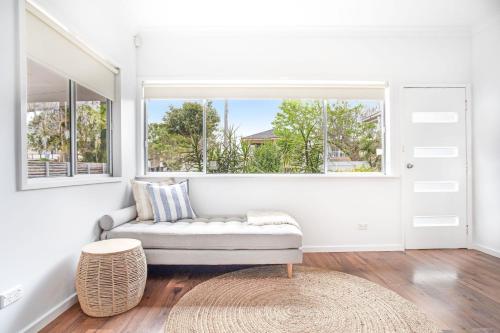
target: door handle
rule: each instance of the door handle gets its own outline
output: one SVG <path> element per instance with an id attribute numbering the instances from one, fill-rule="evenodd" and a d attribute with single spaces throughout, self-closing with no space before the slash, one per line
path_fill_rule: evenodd
<path id="1" fill-rule="evenodd" d="M 411 163 L 407 163 L 406 167 L 408 168 L 406 169 L 411 169 L 415 166 Z"/>

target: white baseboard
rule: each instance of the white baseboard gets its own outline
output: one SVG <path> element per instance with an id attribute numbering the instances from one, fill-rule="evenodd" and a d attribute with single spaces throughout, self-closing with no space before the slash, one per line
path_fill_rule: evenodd
<path id="1" fill-rule="evenodd" d="M 404 247 L 403 244 L 368 244 L 366 245 L 332 245 L 322 246 L 306 245 L 302 247 L 303 252 L 352 252 L 375 251 L 404 251 Z"/>
<path id="2" fill-rule="evenodd" d="M 76 293 L 74 293 L 68 297 L 41 316 L 25 328 L 21 330 L 21 333 L 35 333 L 39 331 L 51 322 L 61 314 L 68 309 L 77 302 L 77 297 Z"/>
<path id="3" fill-rule="evenodd" d="M 474 244 L 473 248 L 484 253 L 500 258 L 500 250 L 491 248 L 483 245 L 478 244 Z"/>

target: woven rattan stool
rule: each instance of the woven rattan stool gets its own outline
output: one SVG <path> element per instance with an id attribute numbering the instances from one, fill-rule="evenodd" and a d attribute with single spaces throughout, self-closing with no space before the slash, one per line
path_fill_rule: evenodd
<path id="1" fill-rule="evenodd" d="M 78 298 L 82 309 L 87 315 L 95 317 L 105 317 L 115 315 L 131 309 L 139 303 L 143 295 L 147 274 L 147 267 L 145 255 L 139 240 L 131 239 L 112 239 L 92 243 L 83 247 L 77 270 L 76 287 Z"/>

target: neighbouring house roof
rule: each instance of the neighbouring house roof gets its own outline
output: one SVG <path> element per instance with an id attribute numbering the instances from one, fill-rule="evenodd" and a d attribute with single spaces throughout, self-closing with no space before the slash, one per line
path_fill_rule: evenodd
<path id="1" fill-rule="evenodd" d="M 371 109 L 363 116 L 362 121 L 365 122 L 372 122 L 378 120 L 378 119 L 381 115 L 381 110 L 379 109 Z"/>
<path id="2" fill-rule="evenodd" d="M 273 140 L 278 138 L 274 133 L 274 129 L 270 129 L 270 130 L 265 131 L 254 134 L 244 137 L 243 136 L 243 140 Z"/>

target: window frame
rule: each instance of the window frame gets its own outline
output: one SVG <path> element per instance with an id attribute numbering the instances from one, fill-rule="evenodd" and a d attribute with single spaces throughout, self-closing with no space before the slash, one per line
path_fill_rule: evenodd
<path id="1" fill-rule="evenodd" d="M 300 178 L 304 177 L 323 178 L 398 178 L 388 172 L 390 168 L 388 159 L 387 128 L 387 109 L 389 87 L 387 82 L 349 82 L 327 81 L 211 81 L 156 81 L 144 79 L 139 81 L 140 109 L 140 121 L 143 125 L 140 127 L 141 147 L 138 157 L 142 162 L 138 174 L 144 177 L 161 177 L 219 178 L 244 177 L 242 178 L 274 177 L 278 178 L 285 177 Z M 303 87 L 308 88 L 315 87 L 322 88 L 339 87 L 362 88 L 368 86 L 378 86 L 384 90 L 384 97 L 381 101 L 381 141 L 383 152 L 381 157 L 382 161 L 381 171 L 377 172 L 328 172 L 328 160 L 327 156 L 328 148 L 328 126 L 327 103 L 336 97 L 325 97 L 320 99 L 323 103 L 322 123 L 323 129 L 323 169 L 321 173 L 234 173 L 207 173 L 207 148 L 206 125 L 206 113 L 205 106 L 208 100 L 221 99 L 225 98 L 198 98 L 195 93 L 189 98 L 203 100 L 203 154 L 204 160 L 202 172 L 148 172 L 148 116 L 147 103 L 149 99 L 144 97 L 144 88 L 150 85 L 163 85 L 177 87 L 193 86 L 194 92 L 196 86 L 211 87 L 222 87 L 245 86 L 260 88 L 273 87 L 281 88 L 292 87 Z M 169 97 L 164 100 L 175 99 L 174 97 Z M 230 97 L 226 99 L 243 99 Z M 188 99 L 183 96 L 177 99 Z"/>
<path id="2" fill-rule="evenodd" d="M 76 84 L 79 84 L 53 68 L 44 64 L 39 64 L 68 80 L 70 88 L 69 101 L 70 110 L 71 136 L 70 160 L 71 166 L 71 176 L 61 177 L 28 178 L 27 137 L 27 130 L 28 76 L 27 63 L 29 58 L 26 49 L 26 30 L 25 26 L 27 5 L 26 1 L 18 1 L 18 12 L 17 35 L 18 39 L 17 56 L 18 62 L 17 66 L 18 78 L 17 91 L 16 124 L 17 131 L 16 154 L 17 166 L 16 170 L 17 186 L 18 191 L 32 190 L 72 186 L 122 182 L 120 157 L 121 155 L 119 142 L 115 140 L 114 129 L 118 124 L 114 120 L 121 106 L 120 98 L 121 94 L 120 80 L 121 76 L 119 67 L 105 59 L 78 38 L 69 33 L 67 28 L 62 26 L 49 15 L 37 6 L 37 10 L 49 20 L 56 22 L 56 29 L 72 42 L 87 52 L 99 62 L 116 70 L 115 79 L 115 102 L 106 97 L 107 109 L 107 139 L 108 163 L 109 173 L 105 174 L 80 175 L 76 174 L 76 136 L 72 134 L 76 129 Z M 30 6 L 34 5 L 29 1 Z"/>

